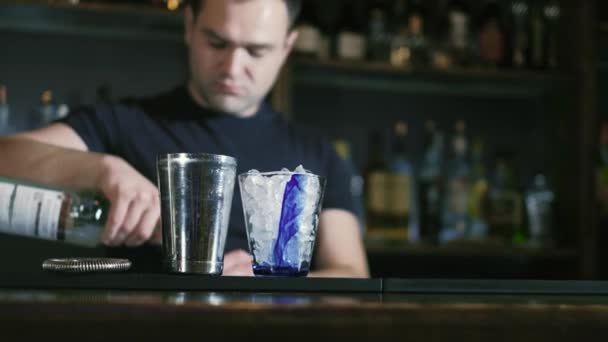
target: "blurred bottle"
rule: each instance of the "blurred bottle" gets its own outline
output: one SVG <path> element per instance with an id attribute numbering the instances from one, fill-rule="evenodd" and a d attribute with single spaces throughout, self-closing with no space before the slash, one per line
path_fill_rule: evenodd
<path id="1" fill-rule="evenodd" d="M 426 21 L 432 20 L 432 21 L 428 36 L 430 41 L 429 48 L 430 48 L 429 55 L 431 65 L 435 68 L 444 70 L 452 67 L 454 63 L 451 48 L 451 44 L 449 12 L 449 0 L 438 0 L 436 6 L 435 15 Z"/>
<path id="2" fill-rule="evenodd" d="M 411 2 L 406 16 L 405 13 L 405 2 L 397 1 L 395 7 L 396 15 L 401 21 L 403 17 L 407 18 L 405 27 L 399 22 L 394 33 L 391 44 L 391 64 L 395 66 L 403 67 L 418 67 L 427 65 L 429 57 L 428 45 L 428 41 L 425 35 L 425 11 L 420 1 L 415 1 Z"/>
<path id="3" fill-rule="evenodd" d="M 97 193 L 85 191 L 74 191 L 64 188 L 50 187 L 43 185 L 12 178 L 0 177 L 0 231 L 5 233 L 52 240 L 64 241 L 70 243 L 87 246 L 94 246 L 99 243 L 102 230 L 106 219 L 109 203 Z"/>
<path id="4" fill-rule="evenodd" d="M 357 171 L 352 160 L 351 149 L 350 143 L 344 139 L 338 139 L 334 141 L 334 147 L 338 155 L 344 160 L 352 175 L 350 182 L 350 194 L 354 204 L 356 212 L 358 213 L 358 217 L 360 224 L 360 228 L 364 234 L 366 223 L 363 205 L 363 193 L 364 181 L 362 176 Z"/>
<path id="5" fill-rule="evenodd" d="M 541 69 L 545 67 L 546 63 L 546 50 L 545 46 L 546 32 L 546 25 L 544 13 L 544 4 L 540 1 L 535 1 L 530 6 L 530 66 L 537 69 Z"/>
<path id="6" fill-rule="evenodd" d="M 339 59 L 361 61 L 365 59 L 367 50 L 366 45 L 366 38 L 363 32 L 362 25 L 359 16 L 359 7 L 354 3 L 348 3 L 343 14 L 341 27 L 337 39 L 337 55 Z"/>
<path id="7" fill-rule="evenodd" d="M 558 0 L 547 0 L 543 8 L 543 12 L 546 22 L 546 35 L 545 44 L 546 52 L 545 50 L 546 66 L 551 69 L 554 69 L 558 67 L 559 59 L 559 45 L 558 47 L 559 39 L 559 23 L 562 13 L 562 11 Z"/>
<path id="8" fill-rule="evenodd" d="M 306 57 L 316 58 L 319 56 L 322 42 L 322 38 L 321 33 L 312 2 L 308 1 L 303 3 L 302 8 L 300 23 L 298 27 L 298 38 L 294 47 L 294 53 L 301 56 Z"/>
<path id="9" fill-rule="evenodd" d="M 452 0 L 449 5 L 448 9 L 449 31 L 449 42 L 453 62 L 458 65 L 468 65 L 470 58 L 470 39 L 469 35 L 470 23 L 470 19 L 468 11 L 463 1 L 459 0 Z"/>
<path id="10" fill-rule="evenodd" d="M 408 31 L 408 19 L 406 11 L 407 5 L 405 0 L 396 0 L 393 4 L 390 20 L 391 49 L 390 54 L 390 61 L 393 66 L 405 66 L 409 58 L 409 52 L 407 49 L 405 42 Z"/>
<path id="11" fill-rule="evenodd" d="M 549 247 L 553 245 L 553 227 L 554 201 L 555 197 L 554 193 L 550 187 L 544 174 L 540 173 L 534 177 L 533 183 L 526 192 L 526 208 L 528 220 L 528 232 L 529 238 L 528 242 L 530 246 L 537 247 Z"/>
<path id="12" fill-rule="evenodd" d="M 37 109 L 34 121 L 33 123 L 34 127 L 47 125 L 55 120 L 65 117 L 68 113 L 69 109 L 66 104 L 57 104 L 54 99 L 52 90 L 46 90 L 42 92 L 40 99 L 40 103 Z"/>
<path id="13" fill-rule="evenodd" d="M 502 22 L 502 14 L 497 0 L 488 0 L 485 5 L 482 11 L 481 26 L 479 34 L 479 57 L 480 61 L 483 65 L 495 67 L 503 63 L 505 56 L 505 31 Z"/>
<path id="14" fill-rule="evenodd" d="M 432 245 L 438 244 L 438 239 L 441 226 L 441 206 L 443 195 L 442 170 L 444 142 L 443 134 L 438 129 L 434 121 L 428 120 L 425 124 L 423 159 L 421 163 L 417 187 L 417 205 L 419 221 L 419 231 L 418 235 L 421 242 Z"/>
<path id="15" fill-rule="evenodd" d="M 389 207 L 387 192 L 389 175 L 388 170 L 388 166 L 385 156 L 385 143 L 383 131 L 373 131 L 370 136 L 367 162 L 364 173 L 364 178 L 365 214 L 367 225 L 366 236 L 373 239 L 383 238 L 383 235 L 389 227 L 388 211 Z"/>
<path id="16" fill-rule="evenodd" d="M 12 133 L 13 127 L 11 118 L 10 113 L 10 108 L 7 99 L 7 89 L 4 84 L 0 84 L 0 135 Z"/>
<path id="17" fill-rule="evenodd" d="M 471 218 L 471 230 L 470 237 L 474 239 L 484 239 L 487 235 L 488 227 L 486 219 L 485 205 L 488 196 L 489 184 L 486 173 L 484 158 L 484 145 L 482 139 L 477 137 L 472 141 L 471 152 L 471 193 L 469 201 L 469 211 Z"/>
<path id="18" fill-rule="evenodd" d="M 608 121 L 602 121 L 600 128 L 599 135 L 598 152 L 596 178 L 596 192 L 599 204 L 600 204 L 599 213 L 601 219 L 608 221 Z"/>
<path id="19" fill-rule="evenodd" d="M 528 2 L 524 0 L 511 0 L 511 7 L 512 31 L 512 50 L 511 52 L 512 56 L 511 60 L 513 67 L 520 68 L 528 67 L 529 63 L 529 52 L 530 42 L 529 31 L 530 33 L 529 24 L 530 23 L 529 16 L 530 14 Z"/>
<path id="20" fill-rule="evenodd" d="M 514 172 L 510 156 L 506 153 L 497 153 L 492 182 L 489 191 L 487 205 L 487 216 L 489 228 L 489 237 L 496 241 L 508 243 L 512 242 L 518 244 L 524 243 L 526 239 L 523 227 L 523 201 Z"/>
<path id="21" fill-rule="evenodd" d="M 409 229 L 414 221 L 414 195 L 415 193 L 414 170 L 408 147 L 409 128 L 407 122 L 399 120 L 393 125 L 392 145 L 389 163 L 389 169 L 390 175 L 388 183 L 388 203 L 391 228 L 390 237 L 396 240 L 407 240 L 410 235 Z"/>
<path id="22" fill-rule="evenodd" d="M 388 32 L 388 26 L 385 12 L 381 3 L 375 2 L 371 7 L 369 14 L 368 40 L 368 54 L 369 60 L 376 62 L 388 62 L 390 58 L 390 36 Z"/>
<path id="23" fill-rule="evenodd" d="M 442 211 L 442 226 L 439 239 L 441 244 L 454 240 L 469 238 L 471 225 L 471 219 L 468 208 L 469 200 L 471 189 L 471 169 L 468 157 L 468 140 L 466 136 L 466 123 L 462 120 L 458 120 L 455 125 L 454 134 L 452 141 L 452 155 L 447 164 L 445 192 L 445 198 Z"/>

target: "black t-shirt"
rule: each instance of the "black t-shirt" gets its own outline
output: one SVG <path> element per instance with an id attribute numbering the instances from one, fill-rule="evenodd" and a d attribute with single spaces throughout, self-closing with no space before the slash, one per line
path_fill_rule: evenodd
<path id="1" fill-rule="evenodd" d="M 86 144 L 90 151 L 120 156 L 156 185 L 156 159 L 158 154 L 175 153 L 207 153 L 228 155 L 237 158 L 237 175 L 254 168 L 260 171 L 277 171 L 284 167 L 292 170 L 301 164 L 313 173 L 327 177 L 323 208 L 345 209 L 357 215 L 357 210 L 350 195 L 351 172 L 346 163 L 338 157 L 327 140 L 311 129 L 289 123 L 264 103 L 256 115 L 248 118 L 243 118 L 202 108 L 193 101 L 184 85 L 154 97 L 124 100 L 115 104 L 81 108 L 73 111 L 62 122 L 73 128 Z M 240 248 L 248 250 L 241 198 L 237 183 L 234 192 L 226 247 L 226 251 Z"/>

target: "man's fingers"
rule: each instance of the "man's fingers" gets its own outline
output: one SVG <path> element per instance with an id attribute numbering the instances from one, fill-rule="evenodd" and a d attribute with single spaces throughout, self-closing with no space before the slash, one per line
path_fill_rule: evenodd
<path id="1" fill-rule="evenodd" d="M 147 204 L 141 201 L 133 200 L 130 204 L 126 216 L 122 225 L 119 231 L 113 241 L 116 244 L 121 244 L 125 243 L 128 238 L 132 235 L 141 220 L 143 215 L 147 208 Z"/>
<path id="2" fill-rule="evenodd" d="M 154 207 L 145 211 L 142 216 L 140 221 L 135 228 L 127 238 L 125 242 L 126 245 L 131 247 L 138 246 L 149 240 L 153 233 L 158 221 L 160 216 L 159 209 Z"/>
<path id="3" fill-rule="evenodd" d="M 125 198 L 118 197 L 112 202 L 109 213 L 105 231 L 102 237 L 102 241 L 107 244 L 112 244 L 116 237 L 124 221 L 129 205 L 130 201 Z"/>

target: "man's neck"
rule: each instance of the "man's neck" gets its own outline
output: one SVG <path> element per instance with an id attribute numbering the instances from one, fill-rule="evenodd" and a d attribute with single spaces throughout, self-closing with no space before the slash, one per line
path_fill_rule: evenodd
<path id="1" fill-rule="evenodd" d="M 213 108 L 205 101 L 204 97 L 199 94 L 196 90 L 196 88 L 192 81 L 189 81 L 188 84 L 187 89 L 190 96 L 194 101 L 199 106 L 204 108 L 213 110 Z M 255 116 L 259 109 L 259 105 L 241 113 L 230 113 L 220 110 L 221 111 L 240 118 L 249 118 Z"/>

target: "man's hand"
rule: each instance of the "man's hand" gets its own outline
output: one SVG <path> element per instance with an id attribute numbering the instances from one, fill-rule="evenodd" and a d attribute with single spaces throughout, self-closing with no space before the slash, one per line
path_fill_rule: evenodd
<path id="1" fill-rule="evenodd" d="M 252 260 L 252 256 L 246 251 L 241 249 L 237 250 L 234 250 L 224 254 L 224 259 L 223 276 L 253 276 Z"/>
<path id="2" fill-rule="evenodd" d="M 112 246 L 124 244 L 132 247 L 141 245 L 152 237 L 160 217 L 160 201 L 159 192 L 156 186 L 138 172 L 123 159 L 109 155 L 103 157 L 101 173 L 97 181 L 98 187 L 110 201 L 111 205 L 102 239 L 105 244 Z"/>

